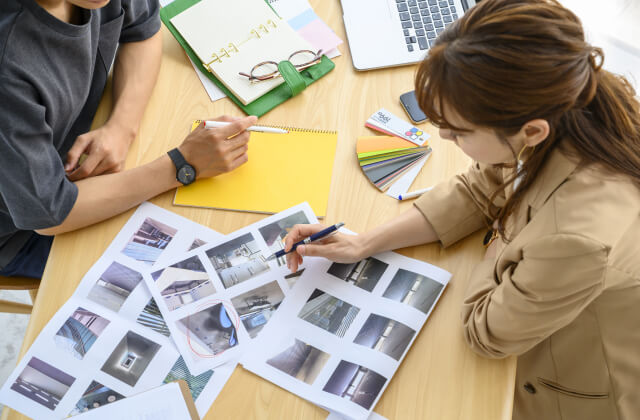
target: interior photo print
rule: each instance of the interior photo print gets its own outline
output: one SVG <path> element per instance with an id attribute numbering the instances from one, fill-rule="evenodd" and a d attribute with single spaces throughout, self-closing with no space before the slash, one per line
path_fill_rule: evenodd
<path id="1" fill-rule="evenodd" d="M 174 228 L 150 218 L 146 218 L 136 233 L 131 238 L 125 247 L 122 251 L 124 254 L 134 259 L 145 263 L 151 265 L 157 261 L 160 255 L 177 233 L 177 229 Z"/>
<path id="2" fill-rule="evenodd" d="M 217 304 L 185 317 L 178 322 L 182 327 L 189 341 L 195 341 L 201 344 L 212 355 L 217 355 L 239 344 L 236 329 L 226 309 L 222 303 Z"/>
<path id="3" fill-rule="evenodd" d="M 12 390 L 51 410 L 55 410 L 58 404 L 75 381 L 73 377 L 43 361 L 33 356 L 11 387 Z"/>
<path id="4" fill-rule="evenodd" d="M 78 308 L 65 322 L 55 335 L 54 340 L 57 347 L 78 359 L 83 359 L 98 337 L 111 321 L 109 321 L 83 308 Z"/>
<path id="5" fill-rule="evenodd" d="M 259 231 L 269 249 L 270 254 L 273 254 L 280 250 L 284 249 L 284 239 L 292 227 L 297 224 L 309 224 L 309 220 L 303 211 L 299 211 L 284 218 L 276 222 L 271 223 L 260 228 Z M 280 266 L 286 265 L 286 257 L 281 257 L 276 260 L 279 267 Z"/>
<path id="6" fill-rule="evenodd" d="M 142 275 L 138 272 L 123 265 L 117 262 L 113 262 L 104 273 L 102 273 L 94 286 L 89 292 L 87 298 L 117 313 L 125 301 L 142 280 Z"/>
<path id="7" fill-rule="evenodd" d="M 168 337 L 170 336 L 170 331 L 154 299 L 152 297 L 138 316 L 136 322 L 158 333 Z"/>
<path id="8" fill-rule="evenodd" d="M 331 393 L 351 401 L 369 410 L 386 382 L 386 378 L 372 370 L 366 368 L 362 366 L 342 360 L 337 367 L 322 390 Z"/>
<path id="9" fill-rule="evenodd" d="M 87 388 L 83 394 L 81 399 L 77 402 L 75 408 L 68 414 L 71 416 L 77 415 L 119 400 L 125 398 L 124 396 L 116 392 L 94 380 Z"/>
<path id="10" fill-rule="evenodd" d="M 442 284 L 422 275 L 400 268 L 383 294 L 384 297 L 407 304 L 427 314 L 428 314 L 440 293 L 443 288 Z"/>
<path id="11" fill-rule="evenodd" d="M 299 313 L 298 317 L 314 325 L 338 336 L 343 337 L 359 311 L 360 309 L 318 289 L 315 289 Z"/>
<path id="12" fill-rule="evenodd" d="M 206 251 L 206 254 L 210 260 L 225 288 L 241 283 L 257 275 L 269 270 L 269 266 L 258 245 L 252 233 L 248 233 Z"/>
<path id="13" fill-rule="evenodd" d="M 312 385 L 319 374 L 330 357 L 328 353 L 322 351 L 294 337 L 293 341 L 281 352 L 266 361 L 266 363 L 293 377 L 310 385 Z"/>
<path id="14" fill-rule="evenodd" d="M 160 345 L 132 331 L 128 331 L 113 351 L 100 370 L 127 384 L 134 387 L 160 348 Z"/>
<path id="15" fill-rule="evenodd" d="M 182 356 L 179 357 L 163 381 L 165 384 L 179 380 L 182 380 L 186 382 L 194 401 L 196 401 L 208 383 L 208 382 L 214 373 L 213 369 L 196 376 L 192 375 L 187 366 Z"/>
<path id="16" fill-rule="evenodd" d="M 376 350 L 386 354 L 396 360 L 400 360 L 410 342 L 413 338 L 416 332 L 412 329 L 398 321 L 392 320 L 375 314 L 371 314 L 359 332 L 354 341 L 356 343 Z"/>
<path id="17" fill-rule="evenodd" d="M 183 306 L 199 300 L 217 292 L 211 281 L 211 280 L 198 256 L 194 256 L 163 269 L 152 273 L 151 275 L 159 292 L 163 297 L 166 304 L 169 310 L 174 310 Z"/>
<path id="18" fill-rule="evenodd" d="M 333 263 L 328 270 L 328 273 L 362 289 L 371 292 L 389 265 L 373 257 L 369 257 L 356 263 L 349 264 Z"/>
<path id="19" fill-rule="evenodd" d="M 251 338 L 255 338 L 269 320 L 285 297 L 277 281 L 273 281 L 264 285 L 245 293 L 232 298 L 232 303 Z"/>

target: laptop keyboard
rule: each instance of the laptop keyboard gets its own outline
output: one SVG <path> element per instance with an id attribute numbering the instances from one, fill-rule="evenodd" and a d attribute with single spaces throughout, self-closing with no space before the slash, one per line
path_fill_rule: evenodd
<path id="1" fill-rule="evenodd" d="M 438 35 L 458 17 L 457 11 L 453 0 L 427 0 L 423 1 L 413 0 L 396 0 L 397 9 L 399 14 L 406 43 L 406 47 L 409 52 L 426 50 L 433 46 Z"/>

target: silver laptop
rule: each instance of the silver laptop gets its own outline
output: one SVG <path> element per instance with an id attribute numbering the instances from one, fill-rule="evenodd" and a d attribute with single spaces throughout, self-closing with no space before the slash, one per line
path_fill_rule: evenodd
<path id="1" fill-rule="evenodd" d="M 422 61 L 428 50 L 434 43 L 438 35 L 450 24 L 480 0 L 341 0 L 344 22 L 354 67 L 358 70 L 365 70 L 412 64 Z"/>

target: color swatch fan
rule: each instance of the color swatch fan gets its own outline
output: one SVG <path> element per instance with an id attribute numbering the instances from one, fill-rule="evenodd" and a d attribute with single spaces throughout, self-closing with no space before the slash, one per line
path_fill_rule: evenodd
<path id="1" fill-rule="evenodd" d="M 432 150 L 426 143 L 421 146 L 418 146 L 410 142 L 397 137 L 387 136 L 374 136 L 370 137 L 362 137 L 357 140 L 357 145 L 356 150 L 360 166 L 367 177 L 372 184 L 382 191 L 384 191 L 410 169 L 421 162 L 430 154 Z"/>

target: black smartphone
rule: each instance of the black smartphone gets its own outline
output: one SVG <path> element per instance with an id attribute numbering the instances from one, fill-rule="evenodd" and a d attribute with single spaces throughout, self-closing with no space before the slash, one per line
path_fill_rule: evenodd
<path id="1" fill-rule="evenodd" d="M 406 93 L 405 93 L 400 96 L 400 101 L 404 109 L 410 118 L 414 123 L 420 123 L 425 122 L 427 118 L 419 106 L 415 95 L 415 91 L 411 91 Z"/>

